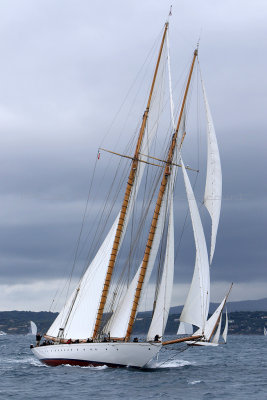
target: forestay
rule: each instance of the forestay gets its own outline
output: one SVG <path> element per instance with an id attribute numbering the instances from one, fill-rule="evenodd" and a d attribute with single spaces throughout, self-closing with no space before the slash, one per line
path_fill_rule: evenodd
<path id="1" fill-rule="evenodd" d="M 212 223 L 211 237 L 210 258 L 210 264 L 212 263 L 215 247 L 221 207 L 222 187 L 222 178 L 221 165 L 219 151 L 214 126 L 206 93 L 203 81 L 202 80 L 202 85 L 203 89 L 205 106 L 206 110 L 207 124 L 207 171 L 205 191 L 204 198 L 204 203 L 211 217 Z"/>
<path id="2" fill-rule="evenodd" d="M 208 315 L 210 295 L 210 275 L 207 248 L 203 228 L 195 198 L 187 173 L 182 160 L 181 161 L 184 179 L 191 217 L 194 235 L 196 250 L 195 268 L 191 285 L 182 313 L 180 317 L 180 321 L 195 325 L 204 330 L 206 320 Z"/>

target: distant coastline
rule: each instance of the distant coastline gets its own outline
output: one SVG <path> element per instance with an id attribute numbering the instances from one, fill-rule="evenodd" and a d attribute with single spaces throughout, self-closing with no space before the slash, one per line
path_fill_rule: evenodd
<path id="1" fill-rule="evenodd" d="M 267 327 L 267 298 L 263 298 L 265 299 L 246 301 L 232 302 L 227 303 L 227 308 L 229 315 L 229 334 L 263 334 L 263 330 L 264 326 Z M 40 332 L 45 333 L 57 315 L 57 313 L 48 312 L 16 311 L 0 311 L 0 329 L 8 334 L 27 334 L 29 331 L 29 323 L 31 320 L 36 323 Z M 179 317 L 183 306 L 171 307 L 171 309 L 165 333 L 168 335 L 176 334 L 179 322 Z M 136 320 L 133 334 L 141 334 L 147 331 L 151 320 L 152 312 L 150 311 L 139 313 Z M 217 305 L 216 303 L 211 303 L 210 312 L 212 313 L 215 309 Z"/>

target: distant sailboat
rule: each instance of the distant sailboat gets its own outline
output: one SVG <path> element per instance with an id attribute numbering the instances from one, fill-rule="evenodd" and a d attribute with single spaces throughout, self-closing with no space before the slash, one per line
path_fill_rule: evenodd
<path id="1" fill-rule="evenodd" d="M 225 343 L 227 343 L 228 327 L 228 315 L 227 310 L 226 308 L 225 319 L 225 325 L 224 330 L 222 334 L 222 336 L 224 340 Z"/>
<path id="2" fill-rule="evenodd" d="M 98 365 L 143 367 L 166 345 L 188 341 L 209 342 L 219 321 L 227 296 L 211 318 L 207 319 L 210 300 L 210 264 L 214 252 L 221 205 L 221 169 L 217 142 L 205 90 L 203 86 L 208 128 L 208 153 L 207 176 L 204 202 L 211 216 L 212 225 L 210 258 L 208 253 L 202 224 L 192 187 L 181 154 L 181 150 L 186 134 L 187 99 L 193 73 L 198 55 L 198 48 L 194 51 L 184 91 L 176 125 L 174 123 L 171 79 L 169 83 L 172 131 L 168 139 L 167 147 L 160 159 L 149 155 L 153 139 L 156 134 L 157 123 L 151 123 L 152 113 L 157 93 L 162 85 L 159 80 L 163 74 L 162 63 L 167 61 L 169 66 L 169 52 L 167 36 L 168 21 L 165 25 L 147 104 L 143 115 L 136 146 L 133 156 L 121 155 L 131 160 L 131 164 L 129 176 L 122 205 L 110 229 L 76 288 L 55 320 L 44 336 L 50 343 L 45 346 L 37 346 L 32 349 L 37 358 L 46 364 L 53 366 L 62 364 L 81 365 Z M 170 308 L 174 271 L 174 191 L 178 168 L 182 170 L 192 222 L 196 249 L 195 269 L 189 293 L 180 319 L 185 333 L 191 335 L 171 341 L 160 340 L 164 334 Z M 142 241 L 143 258 L 121 296 L 117 292 L 112 285 L 111 281 L 118 264 L 117 260 L 130 218 L 135 219 L 134 210 L 145 167 L 150 168 L 150 164 L 155 172 L 160 170 L 154 167 L 161 167 L 158 183 L 158 194 L 149 231 L 143 234 L 147 236 L 146 246 Z M 152 321 L 145 341 L 131 340 L 133 327 L 143 294 L 148 285 L 161 244 L 164 249 L 154 304 Z M 200 329 L 192 335 L 188 327 L 194 325 Z M 149 201 L 154 203 L 155 198 L 151 197 Z M 142 228 L 147 228 L 142 220 Z M 109 297 L 116 300 L 108 302 Z M 158 108 L 155 115 L 160 115 Z M 144 220 L 149 217 L 145 214 Z"/>
<path id="3" fill-rule="evenodd" d="M 264 336 L 267 336 L 267 330 L 265 326 L 264 329 Z"/>
<path id="4" fill-rule="evenodd" d="M 37 333 L 37 328 L 36 324 L 32 321 L 30 321 L 30 330 L 29 335 L 34 335 L 34 337 Z"/>

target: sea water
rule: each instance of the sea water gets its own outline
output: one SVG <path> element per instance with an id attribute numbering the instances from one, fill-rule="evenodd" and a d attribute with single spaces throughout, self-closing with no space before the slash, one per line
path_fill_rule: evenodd
<path id="1" fill-rule="evenodd" d="M 188 400 L 215 399 L 234 399 L 267 400 L 267 337 L 261 336 L 228 336 L 228 344 L 217 347 L 197 347 L 187 348 L 185 344 L 166 346 L 160 353 L 158 359 L 153 360 L 146 369 L 122 368 L 115 369 L 106 367 L 80 367 L 68 366 L 48 367 L 37 360 L 30 351 L 30 344 L 35 337 L 18 335 L 0 336 L 0 399 L 65 399 L 75 399 L 79 400 L 88 399 L 144 399 L 184 399 Z"/>

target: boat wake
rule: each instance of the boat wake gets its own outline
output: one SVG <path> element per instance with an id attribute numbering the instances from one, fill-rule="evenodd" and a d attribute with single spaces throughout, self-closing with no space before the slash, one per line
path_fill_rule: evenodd
<path id="1" fill-rule="evenodd" d="M 190 362 L 185 360 L 181 360 L 175 359 L 174 360 L 170 360 L 165 362 L 164 361 L 158 362 L 160 361 L 153 361 L 146 367 L 149 369 L 157 369 L 162 368 L 160 369 L 173 368 L 180 368 L 186 366 L 193 365 L 196 363 L 194 362 Z"/>
<path id="2" fill-rule="evenodd" d="M 62 364 L 61 367 L 65 367 L 78 368 L 84 369 L 97 370 L 103 370 L 108 369 L 108 366 L 104 365 L 98 366 L 91 366 L 93 365 L 85 366 L 76 365 L 66 364 Z"/>

